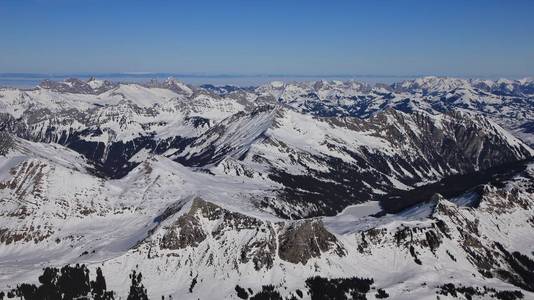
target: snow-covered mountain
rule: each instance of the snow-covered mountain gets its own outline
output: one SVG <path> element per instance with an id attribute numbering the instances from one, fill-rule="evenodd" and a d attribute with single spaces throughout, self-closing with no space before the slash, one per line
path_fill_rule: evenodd
<path id="1" fill-rule="evenodd" d="M 533 297 L 534 187 L 533 143 L 534 83 L 531 79 L 487 81 L 429 77 L 399 83 L 371 85 L 354 81 L 275 82 L 255 88 L 191 86 L 172 79 L 141 84 L 71 79 L 60 82 L 47 81 L 33 89 L 0 89 L 0 290 L 10 291 L 22 282 L 36 283 L 42 267 L 84 263 L 94 270 L 99 266 L 107 276 L 108 287 L 123 297 L 128 293 L 131 269 L 141 272 L 150 297 L 198 298 L 203 299 L 270 297 L 274 299 L 324 299 L 328 284 L 358 297 L 379 298 L 385 290 L 394 299 L 424 299 L 451 293 L 480 298 L 503 297 L 515 290 L 526 298 Z M 360 278 L 373 278 L 372 284 Z"/>

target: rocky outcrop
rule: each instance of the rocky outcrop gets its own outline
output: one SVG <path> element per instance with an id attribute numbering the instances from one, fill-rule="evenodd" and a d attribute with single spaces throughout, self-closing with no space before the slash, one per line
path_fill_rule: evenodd
<path id="1" fill-rule="evenodd" d="M 89 94 L 99 94 L 111 89 L 118 84 L 108 81 L 102 81 L 102 83 L 97 86 L 91 86 L 91 82 L 96 80 L 92 77 L 87 81 L 76 78 L 67 78 L 62 82 L 50 80 L 46 80 L 42 81 L 39 85 L 40 88 L 47 89 L 57 92 L 62 93 Z"/>
<path id="2" fill-rule="evenodd" d="M 251 238 L 242 248 L 240 254 L 240 262 L 245 263 L 252 261 L 255 270 L 260 270 L 263 268 L 268 269 L 272 269 L 276 255 L 276 235 L 274 227 L 266 224 L 257 230 L 267 234 L 262 238 Z"/>
<path id="3" fill-rule="evenodd" d="M 307 220 L 288 224 L 281 230 L 279 237 L 279 245 L 278 254 L 282 260 L 297 264 L 306 264 L 312 258 L 320 258 L 322 254 L 327 252 L 341 257 L 345 255 L 345 250 L 342 245 L 333 234 L 327 231 L 324 227 L 323 223 L 319 220 Z"/>
<path id="4" fill-rule="evenodd" d="M 177 221 L 173 225 L 166 228 L 166 232 L 162 239 L 160 244 L 161 248 L 173 250 L 186 248 L 187 247 L 196 247 L 203 241 L 206 239 L 206 233 L 204 232 L 198 219 L 192 215 L 186 214 L 179 217 Z"/>
<path id="5" fill-rule="evenodd" d="M 292 146 L 286 141 L 276 140 L 274 136 L 267 140 L 270 144 L 264 147 L 277 152 L 277 160 L 287 158 L 283 165 L 278 160 L 274 167 L 269 159 L 269 152 L 248 153 L 250 164 L 261 164 L 270 169 L 269 178 L 285 186 L 280 192 L 280 197 L 272 201 L 265 199 L 260 205 L 274 209 L 280 216 L 288 218 L 297 218 L 336 214 L 348 205 L 371 199 L 382 199 L 384 194 L 394 194 L 420 186 L 421 182 L 435 181 L 452 176 L 470 173 L 524 160 L 532 156 L 532 150 L 526 145 L 513 142 L 501 128 L 486 119 L 460 113 L 449 113 L 439 117 L 424 113 L 414 113 L 408 114 L 393 110 L 388 110 L 371 118 L 363 120 L 350 118 L 333 118 L 323 120 L 333 126 L 331 131 L 346 130 L 347 135 L 364 132 L 384 143 L 383 148 L 378 150 L 366 145 L 352 146 L 349 139 L 333 138 L 326 133 L 321 143 L 330 150 L 322 152 L 312 151 L 308 152 L 299 147 Z M 288 171 L 286 166 L 294 166 L 307 170 L 301 173 Z M 281 197 L 286 203 L 283 212 L 276 203 Z"/>
<path id="6" fill-rule="evenodd" d="M 15 230 L 8 228 L 0 228 L 0 244 L 10 245 L 11 243 L 24 242 L 32 242 L 36 244 L 50 237 L 54 233 L 52 229 L 48 226 L 40 226 L 36 227 L 32 226 L 28 228 L 20 228 Z"/>
<path id="7" fill-rule="evenodd" d="M 229 211 L 210 202 L 205 201 L 200 198 L 195 198 L 192 202 L 191 207 L 188 212 L 180 216 L 170 225 L 163 227 L 164 233 L 159 244 L 162 249 L 173 250 L 178 250 L 190 247 L 196 248 L 209 237 L 219 247 L 224 248 L 226 243 L 224 234 L 239 235 L 241 231 L 248 231 L 242 235 L 247 238 L 243 244 L 238 245 L 240 263 L 252 262 L 255 269 L 272 268 L 276 256 L 285 261 L 297 264 L 307 264 L 310 259 L 319 258 L 323 255 L 335 255 L 339 257 L 346 255 L 346 251 L 341 243 L 333 234 L 326 230 L 320 219 L 274 223 L 247 216 L 243 214 Z"/>
<path id="8" fill-rule="evenodd" d="M 197 247 L 209 237 L 221 248 L 225 248 L 225 234 L 238 234 L 242 231 L 253 232 L 252 236 L 248 235 L 247 241 L 239 247 L 239 256 L 238 260 L 242 263 L 252 262 L 257 270 L 264 268 L 272 268 L 276 250 L 276 241 L 275 224 L 255 218 L 236 212 L 232 212 L 212 203 L 196 197 L 192 202 L 191 206 L 188 212 L 178 217 L 171 225 L 164 227 L 165 232 L 159 244 L 162 249 L 175 250 L 183 249 L 189 247 Z"/>
<path id="9" fill-rule="evenodd" d="M 5 156 L 10 150 L 14 145 L 14 141 L 12 137 L 9 133 L 4 132 L 0 132 L 0 156 Z"/>
<path id="10" fill-rule="evenodd" d="M 449 224 L 449 233 L 458 244 L 465 252 L 466 259 L 474 266 L 482 276 L 490 278 L 495 277 L 526 290 L 534 291 L 533 281 L 534 277 L 534 262 L 526 255 L 517 251 L 511 251 L 502 245 L 502 241 L 498 236 L 508 236 L 510 229 L 517 225 L 509 224 L 516 222 L 522 226 L 529 226 L 534 228 L 534 224 L 528 223 L 529 214 L 523 214 L 532 210 L 532 187 L 534 180 L 532 170 L 527 170 L 517 177 L 521 179 L 504 189 L 500 189 L 493 186 L 484 186 L 480 191 L 480 203 L 476 210 L 472 208 L 461 208 L 445 200 L 439 202 L 433 214 L 433 219 L 445 224 Z M 500 222 L 501 218 L 509 218 L 514 215 L 514 221 Z M 496 223 L 488 228 L 487 219 L 491 219 Z"/>
<path id="11" fill-rule="evenodd" d="M 23 201 L 27 195 L 29 199 L 43 199 L 43 190 L 45 187 L 45 182 L 44 177 L 46 177 L 50 166 L 43 162 L 36 159 L 36 160 L 25 161 L 17 167 L 10 170 L 12 177 L 7 181 L 0 181 L 0 190 L 9 190 L 12 197 Z M 35 203 L 22 201 L 21 208 L 26 204 L 31 206 L 36 204 Z M 1 203 L 7 200 L 1 199 L 0 202 Z M 24 213 L 20 216 L 23 217 Z"/>

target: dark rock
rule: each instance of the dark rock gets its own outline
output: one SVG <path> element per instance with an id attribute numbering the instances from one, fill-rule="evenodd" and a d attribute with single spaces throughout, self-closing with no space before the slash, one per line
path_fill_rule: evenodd
<path id="1" fill-rule="evenodd" d="M 281 259 L 293 263 L 299 263 L 306 264 L 309 259 L 320 257 L 322 253 L 330 251 L 341 257 L 345 255 L 345 250 L 341 244 L 334 235 L 325 229 L 321 220 L 306 220 L 305 221 L 295 222 L 288 225 L 283 229 L 279 236 L 279 248 L 278 253 Z"/>

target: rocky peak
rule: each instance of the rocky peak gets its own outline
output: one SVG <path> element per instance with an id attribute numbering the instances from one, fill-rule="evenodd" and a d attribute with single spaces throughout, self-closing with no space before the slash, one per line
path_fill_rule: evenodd
<path id="1" fill-rule="evenodd" d="M 170 77 L 162 83 L 162 87 L 165 88 L 169 89 L 177 93 L 185 96 L 188 97 L 192 95 L 194 91 L 191 87 L 184 83 L 175 79 L 176 78 Z"/>
<path id="2" fill-rule="evenodd" d="M 287 223 L 281 230 L 279 236 L 279 246 L 278 253 L 281 259 L 296 264 L 300 263 L 305 265 L 311 258 L 318 258 L 327 253 L 336 255 L 341 257 L 347 254 L 343 246 L 332 233 L 326 230 L 320 219 L 305 220 Z"/>
<path id="3" fill-rule="evenodd" d="M 197 197 L 192 200 L 191 206 L 188 212 L 178 217 L 169 225 L 164 225 L 162 237 L 159 244 L 162 249 L 173 250 L 178 250 L 190 247 L 201 247 L 202 243 L 215 243 L 220 247 L 224 248 L 226 239 L 231 238 L 226 234 L 242 236 L 248 236 L 247 241 L 236 246 L 240 247 L 240 255 L 238 259 L 245 263 L 252 261 L 256 269 L 271 268 L 277 256 L 284 261 L 296 264 L 307 264 L 310 259 L 319 258 L 323 255 L 335 255 L 339 257 L 346 255 L 345 248 L 335 235 L 327 231 L 320 219 L 314 219 L 298 221 L 288 221 L 275 223 L 248 216 L 241 213 L 230 211 L 220 206 Z M 278 252 L 275 251 L 278 243 Z"/>
<path id="4" fill-rule="evenodd" d="M 93 94 L 97 95 L 109 90 L 118 85 L 109 81 L 100 81 L 93 77 L 92 77 L 86 81 L 76 78 L 68 78 L 63 81 L 43 80 L 39 85 L 40 88 L 50 90 L 59 93 L 84 94 Z"/>

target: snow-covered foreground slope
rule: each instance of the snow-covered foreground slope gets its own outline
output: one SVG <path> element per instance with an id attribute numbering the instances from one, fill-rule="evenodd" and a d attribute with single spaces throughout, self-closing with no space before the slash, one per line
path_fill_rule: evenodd
<path id="1" fill-rule="evenodd" d="M 109 289 L 124 299 L 129 292 L 132 269 L 141 272 L 150 298 L 233 299 L 274 294 L 286 299 L 321 299 L 333 290 L 374 299 L 385 290 L 394 299 L 436 299 L 436 293 L 466 295 L 472 286 L 480 288 L 474 298 L 503 297 L 498 291 L 519 290 L 525 298 L 533 298 L 534 166 L 531 162 L 534 151 L 527 145 L 532 108 L 532 81 L 483 81 L 429 77 L 397 84 L 372 86 L 356 82 L 273 83 L 250 90 L 233 87 L 192 87 L 171 79 L 147 84 L 120 84 L 92 79 L 87 82 L 73 79 L 62 82 L 46 82 L 32 90 L 0 89 L 0 290 L 7 291 L 24 282 L 36 284 L 43 267 L 85 263 L 94 272 L 102 267 Z M 448 195 L 446 199 L 435 191 Z"/>
<path id="2" fill-rule="evenodd" d="M 303 291 L 303 299 L 310 296 L 305 280 L 317 275 L 326 278 L 369 277 L 374 279 L 374 287 L 383 289 L 396 298 L 416 299 L 433 298 L 439 286 L 449 282 L 466 286 L 488 286 L 499 290 L 522 289 L 526 296 L 533 287 L 513 267 L 515 250 L 527 256 L 532 253 L 534 209 L 532 201 L 534 189 L 534 165 L 530 164 L 526 169 L 499 187 L 489 185 L 449 201 L 437 196 L 430 201 L 396 214 L 388 214 L 378 217 L 362 215 L 361 210 L 352 208 L 335 217 L 317 218 L 293 221 L 283 220 L 258 211 L 250 202 L 251 198 L 269 196 L 270 187 L 261 180 L 195 172 L 164 157 L 149 157 L 122 179 L 106 180 L 95 177 L 93 168 L 83 157 L 58 145 L 33 143 L 4 134 L 1 182 L 2 206 L 0 258 L 2 289 L 9 289 L 22 282 L 35 282 L 42 267 L 84 262 L 93 268 L 101 267 L 107 275 L 108 287 L 123 296 L 128 293 L 129 283 L 128 273 L 134 269 L 143 274 L 143 281 L 152 299 L 173 294 L 173 298 L 188 297 L 206 299 L 237 298 L 236 285 L 259 293 L 264 285 L 274 285 L 283 297 L 297 294 L 297 290 Z M 374 292 L 368 292 L 369 298 L 373 298 Z"/>
<path id="3" fill-rule="evenodd" d="M 255 293 L 261 290 L 263 285 L 274 285 L 283 297 L 297 295 L 297 290 L 307 291 L 305 280 L 313 276 L 340 278 L 356 276 L 373 278 L 377 288 L 383 288 L 395 299 L 434 299 L 437 287 L 447 283 L 478 287 L 486 286 L 502 290 L 518 289 L 533 290 L 531 277 L 521 277 L 513 267 L 515 250 L 529 256 L 534 249 L 532 192 L 534 165 L 530 165 L 527 171 L 501 188 L 486 186 L 481 191 L 479 203 L 463 202 L 460 206 L 437 195 L 431 202 L 398 214 L 379 217 L 355 217 L 350 226 L 352 231 L 339 230 L 338 218 L 314 219 L 303 221 L 270 222 L 228 210 L 197 198 L 191 204 L 161 223 L 146 240 L 123 256 L 106 262 L 101 267 L 110 273 L 125 273 L 135 266 L 145 275 L 146 286 L 153 287 L 152 296 L 169 295 L 205 299 L 228 298 L 237 299 L 235 285 L 252 289 Z M 113 283 L 126 292 L 127 283 L 125 277 Z M 523 291 L 527 298 L 534 297 L 533 293 Z M 190 289 L 193 280 L 197 283 Z"/>
<path id="4" fill-rule="evenodd" d="M 87 166 L 64 150 L 62 164 L 42 158 L 41 163 L 55 169 L 52 175 L 48 169 L 41 179 L 47 187 L 41 193 L 42 199 L 19 197 L 16 203 L 3 203 L 2 243 L 0 247 L 2 288 L 7 289 L 21 282 L 35 282 L 41 267 L 81 262 L 103 269 L 109 288 L 124 296 L 128 293 L 129 285 L 128 273 L 134 269 L 143 274 L 143 280 L 151 299 L 171 295 L 175 298 L 237 299 L 236 284 L 257 294 L 264 285 L 274 285 L 283 297 L 295 296 L 302 290 L 304 300 L 311 296 L 305 280 L 317 275 L 326 278 L 367 277 L 374 279 L 374 287 L 385 289 L 393 299 L 434 299 L 439 286 L 448 283 L 465 286 L 481 287 L 485 286 L 500 290 L 520 290 L 528 298 L 534 295 L 527 291 L 534 288 L 517 269 L 516 251 L 528 256 L 534 251 L 533 220 L 534 165 L 530 164 L 526 169 L 499 187 L 488 185 L 460 197 L 448 200 L 439 196 L 400 213 L 374 217 L 361 215 L 358 210 L 348 210 L 339 216 L 292 221 L 282 220 L 258 213 L 242 199 L 245 188 L 261 194 L 262 188 L 251 183 L 213 181 L 212 175 L 192 173 L 165 158 L 151 158 L 122 179 L 103 182 L 86 181 L 84 190 L 76 192 L 66 190 L 71 196 L 69 206 L 93 203 L 85 209 L 78 206 L 66 217 L 69 208 L 55 204 L 53 209 L 49 202 L 65 196 L 53 190 L 61 172 L 67 172 L 73 183 L 84 176 Z M 30 156 L 31 146 L 16 141 L 10 157 L 24 153 L 29 156 L 21 160 L 22 166 Z M 24 218 L 8 212 L 20 211 L 22 206 L 27 207 Z M 39 227 L 48 229 L 48 237 L 37 234 Z M 102 199 L 90 194 L 92 189 L 98 189 Z M 8 240 L 14 231 L 21 238 Z M 366 295 L 373 300 L 375 292 L 371 291 Z M 18 181 L 20 171 L 11 176 Z M 9 186 L 2 193 L 13 191 Z"/>

